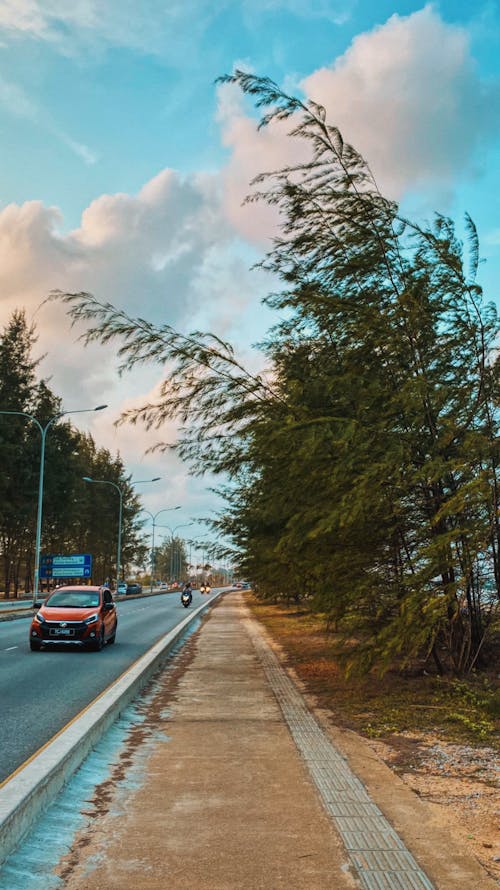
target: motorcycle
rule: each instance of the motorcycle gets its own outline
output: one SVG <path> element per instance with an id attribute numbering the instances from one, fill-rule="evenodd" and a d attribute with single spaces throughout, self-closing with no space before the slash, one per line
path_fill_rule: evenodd
<path id="1" fill-rule="evenodd" d="M 200 593 L 203 594 L 210 594 L 211 590 L 211 589 L 210 585 L 206 584 L 202 584 L 200 588 Z"/>
<path id="2" fill-rule="evenodd" d="M 182 594 L 181 595 L 181 601 L 182 605 L 186 608 L 191 604 L 192 600 L 192 594 L 190 590 L 183 590 Z"/>

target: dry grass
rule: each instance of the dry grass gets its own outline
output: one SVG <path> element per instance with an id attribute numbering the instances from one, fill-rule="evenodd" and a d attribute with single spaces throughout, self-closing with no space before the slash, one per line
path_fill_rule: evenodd
<path id="1" fill-rule="evenodd" d="M 261 621 L 283 650 L 289 663 L 321 706 L 331 711 L 337 724 L 350 728 L 370 738 L 385 738 L 401 732 L 424 731 L 433 732 L 446 740 L 469 744 L 483 744 L 499 748 L 500 691 L 494 670 L 488 675 L 478 673 L 464 681 L 449 677 L 441 678 L 425 671 L 421 664 L 408 671 L 391 670 L 381 678 L 371 674 L 364 678 L 345 678 L 334 654 L 334 635 L 326 633 L 323 619 L 294 606 L 261 604 L 249 591 L 245 598 L 256 618 Z"/>

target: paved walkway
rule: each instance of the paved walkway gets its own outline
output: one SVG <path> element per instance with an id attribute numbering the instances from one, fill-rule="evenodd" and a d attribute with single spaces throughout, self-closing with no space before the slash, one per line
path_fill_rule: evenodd
<path id="1" fill-rule="evenodd" d="M 357 736 L 328 730 L 311 713 L 298 689 L 283 670 L 259 625 L 252 619 L 240 594 L 232 594 L 221 600 L 160 681 L 128 751 L 123 752 L 119 781 L 106 784 L 94 801 L 94 818 L 58 869 L 67 890 L 98 890 L 128 887 L 132 890 L 292 890 L 356 890 L 492 890 L 496 886 L 475 861 L 463 854 L 447 833 L 434 824 L 431 811 L 392 774 Z M 127 769 L 139 758 L 141 773 L 135 789 L 126 784 Z"/>

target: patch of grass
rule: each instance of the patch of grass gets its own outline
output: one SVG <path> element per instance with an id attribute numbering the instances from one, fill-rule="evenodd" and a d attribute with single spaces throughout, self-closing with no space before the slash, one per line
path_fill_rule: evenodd
<path id="1" fill-rule="evenodd" d="M 448 740 L 466 744 L 485 744 L 499 748 L 500 691 L 494 673 L 490 676 L 477 673 L 466 679 L 436 676 L 425 671 L 423 665 L 415 665 L 413 670 L 390 670 L 381 678 L 372 673 L 363 678 L 355 677 L 346 678 L 334 654 L 335 636 L 326 632 L 324 617 L 281 604 L 273 605 L 259 602 L 250 592 L 245 598 L 253 613 L 285 652 L 287 661 L 317 700 L 320 706 L 331 711 L 336 724 L 353 729 L 368 738 L 382 738 L 405 731 L 430 731 Z"/>

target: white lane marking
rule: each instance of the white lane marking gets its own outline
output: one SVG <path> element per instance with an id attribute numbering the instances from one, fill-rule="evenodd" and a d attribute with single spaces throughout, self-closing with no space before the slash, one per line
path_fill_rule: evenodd
<path id="1" fill-rule="evenodd" d="M 16 649 L 18 648 L 17 644 L 16 646 L 9 647 L 4 650 L 5 651 L 10 651 L 14 649 Z"/>

